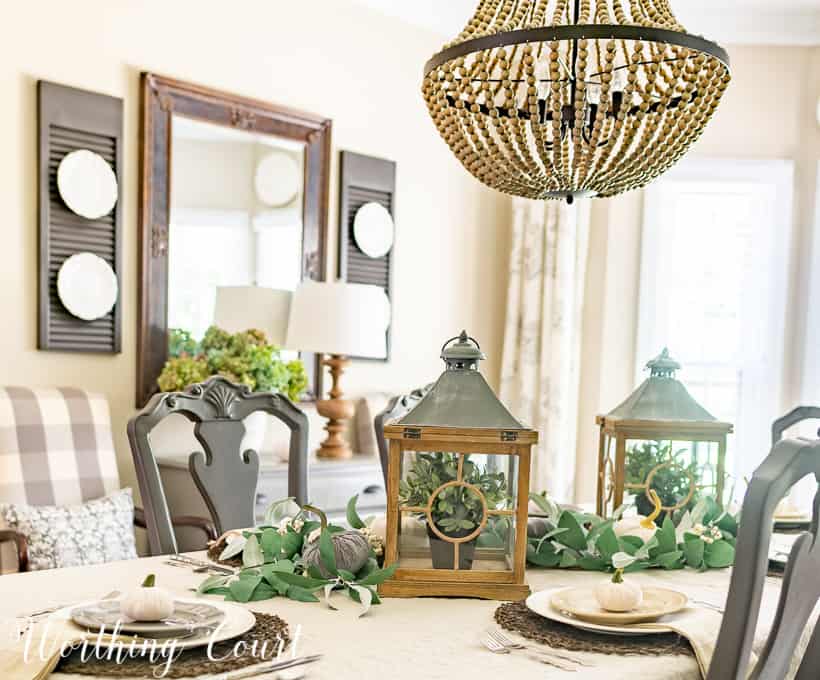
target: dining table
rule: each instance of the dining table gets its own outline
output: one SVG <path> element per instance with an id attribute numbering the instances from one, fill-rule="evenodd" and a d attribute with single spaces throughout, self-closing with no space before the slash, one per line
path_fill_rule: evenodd
<path id="1" fill-rule="evenodd" d="M 289 623 L 291 636 L 296 638 L 297 654 L 322 654 L 320 662 L 305 667 L 308 680 L 357 680 L 381 678 L 397 680 L 468 677 L 473 680 L 506 678 L 574 678 L 618 680 L 649 678 L 656 680 L 697 680 L 703 676 L 693 655 L 683 653 L 663 656 L 602 654 L 594 651 L 573 652 L 571 656 L 583 662 L 574 672 L 541 663 L 536 656 L 523 650 L 500 654 L 490 652 L 482 642 L 488 629 L 498 629 L 493 616 L 500 603 L 488 600 L 452 598 L 385 598 L 361 617 L 361 607 L 342 593 L 334 593 L 331 600 L 335 610 L 322 601 L 314 603 L 296 602 L 282 597 L 240 605 L 256 612 L 275 614 Z M 105 564 L 5 575 L 0 578 L 0 616 L 6 623 L 34 611 L 100 598 L 112 591 L 123 591 L 140 584 L 147 574 L 156 574 L 156 582 L 180 597 L 192 597 L 204 574 L 170 564 L 167 557 L 158 556 Z M 635 575 L 642 585 L 673 588 L 687 594 L 692 606 L 710 606 L 714 612 L 724 608 L 731 576 L 731 569 L 700 571 L 685 569 L 644 571 Z M 605 577 L 602 573 L 555 569 L 530 569 L 526 575 L 532 591 L 569 586 L 593 585 Z M 756 643 L 760 646 L 772 622 L 782 581 L 776 577 L 766 577 Z M 82 677 L 57 671 L 53 678 Z M 191 553 L 194 558 L 205 559 L 205 553 Z M 201 596 L 208 600 L 221 599 L 217 596 Z M 510 632 L 508 637 L 527 642 Z"/>

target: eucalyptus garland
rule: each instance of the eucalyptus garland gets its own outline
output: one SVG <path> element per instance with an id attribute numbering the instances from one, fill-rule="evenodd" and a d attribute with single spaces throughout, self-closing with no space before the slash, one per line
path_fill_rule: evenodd
<path id="1" fill-rule="evenodd" d="M 555 568 L 573 568 L 596 571 L 607 571 L 618 569 L 628 572 L 652 568 L 681 569 L 687 566 L 701 571 L 731 566 L 734 561 L 739 518 L 721 508 L 712 497 L 703 497 L 691 511 L 686 511 L 676 523 L 667 515 L 660 527 L 654 527 L 653 517 L 621 519 L 622 508 L 609 520 L 596 515 L 561 509 L 543 494 L 532 494 L 531 498 L 545 515 L 537 530 L 528 532 L 527 561 L 532 566 Z"/>
<path id="2" fill-rule="evenodd" d="M 334 609 L 330 599 L 333 590 L 342 590 L 362 606 L 362 616 L 374 604 L 380 604 L 377 587 L 394 574 L 397 564 L 382 569 L 383 539 L 372 531 L 373 518 L 362 520 L 356 510 L 357 495 L 347 505 L 347 520 L 352 530 L 366 537 L 370 553 L 364 565 L 355 574 L 337 564 L 334 534 L 351 530 L 310 519 L 310 513 L 323 514 L 310 506 L 298 507 L 291 498 L 270 505 L 261 527 L 228 533 L 219 560 L 241 560 L 242 567 L 232 576 L 210 576 L 198 588 L 198 593 L 221 595 L 228 601 L 247 602 L 265 600 L 280 596 L 303 602 L 319 602 L 318 592 L 330 608 Z M 530 498 L 541 510 L 543 517 L 529 519 L 526 561 L 532 567 L 631 572 L 652 568 L 681 569 L 687 566 L 701 571 L 731 566 L 734 561 L 739 517 L 723 510 L 711 496 L 703 498 L 675 522 L 667 515 L 659 528 L 654 523 L 654 516 L 621 519 L 623 507 L 610 519 L 561 508 L 543 494 L 531 494 Z M 507 544 L 509 524 L 489 523 L 478 542 L 484 546 L 502 546 Z M 303 557 L 310 545 L 313 553 L 318 543 L 319 564 L 307 564 Z"/>

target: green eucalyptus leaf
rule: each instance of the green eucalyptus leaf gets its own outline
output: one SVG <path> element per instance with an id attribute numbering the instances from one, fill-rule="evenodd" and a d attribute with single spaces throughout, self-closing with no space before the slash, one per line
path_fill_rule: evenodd
<path id="1" fill-rule="evenodd" d="M 323 529 L 319 539 L 319 550 L 321 562 L 328 573 L 335 575 L 338 573 L 336 564 L 335 553 L 331 532 L 327 529 Z"/>
<path id="2" fill-rule="evenodd" d="M 606 571 L 609 567 L 609 562 L 596 557 L 586 556 L 582 556 L 578 561 L 578 566 L 585 570 L 594 571 Z"/>
<path id="3" fill-rule="evenodd" d="M 667 570 L 682 568 L 684 565 L 684 555 L 683 551 L 674 551 L 661 554 L 656 558 L 658 565 Z"/>
<path id="4" fill-rule="evenodd" d="M 224 587 L 232 577 L 224 575 L 214 575 L 205 579 L 198 587 L 196 592 L 199 594 L 211 593 L 214 589 Z"/>
<path id="5" fill-rule="evenodd" d="M 303 542 L 302 534 L 293 531 L 289 531 L 282 537 L 281 546 L 281 554 L 290 559 L 301 550 Z"/>
<path id="6" fill-rule="evenodd" d="M 358 494 L 352 497 L 348 502 L 346 511 L 346 515 L 348 523 L 353 529 L 360 529 L 366 526 L 357 512 L 356 505 L 358 498 Z"/>
<path id="7" fill-rule="evenodd" d="M 700 568 L 703 564 L 704 560 L 705 548 L 705 543 L 698 538 L 694 540 L 686 540 L 683 544 L 683 550 L 687 565 L 693 568 Z"/>
<path id="8" fill-rule="evenodd" d="M 297 586 L 306 590 L 315 590 L 323 587 L 328 583 L 328 579 L 317 579 L 312 577 L 282 572 L 276 572 L 276 578 L 283 582 L 293 586 Z"/>
<path id="9" fill-rule="evenodd" d="M 598 537 L 595 543 L 595 546 L 603 559 L 610 561 L 614 555 L 620 551 L 620 544 L 616 535 L 611 527 L 607 527 Z"/>
<path id="10" fill-rule="evenodd" d="M 568 511 L 563 511 L 558 522 L 558 527 L 567 530 L 556 538 L 557 542 L 577 550 L 583 550 L 587 547 L 586 542 L 586 538 L 583 530 L 573 514 Z"/>
<path id="11" fill-rule="evenodd" d="M 255 567 L 264 564 L 265 558 L 258 539 L 255 535 L 251 535 L 248 539 L 242 554 L 242 559 L 244 567 Z"/>
<path id="12" fill-rule="evenodd" d="M 655 532 L 654 537 L 658 540 L 657 548 L 651 553 L 653 557 L 663 554 L 677 551 L 677 542 L 676 538 L 675 527 L 668 514 L 663 523 L 662 527 Z"/>
<path id="13" fill-rule="evenodd" d="M 706 544 L 704 552 L 704 563 L 711 568 L 724 568 L 730 566 L 734 563 L 735 553 L 734 547 L 725 540 L 718 540 L 711 544 Z"/>
<path id="14" fill-rule="evenodd" d="M 541 546 L 541 550 L 536 550 L 531 543 L 527 545 L 527 561 L 537 566 L 553 568 L 559 565 L 561 557 L 554 549 L 551 544 L 547 543 Z"/>
<path id="15" fill-rule="evenodd" d="M 571 550 L 567 549 L 562 551 L 560 555 L 560 561 L 558 566 L 561 568 L 572 568 L 578 565 L 578 558 L 577 553 Z"/>
<path id="16" fill-rule="evenodd" d="M 393 576 L 398 566 L 398 563 L 394 563 L 388 567 L 372 571 L 364 577 L 357 580 L 357 584 L 365 586 L 372 585 L 378 585 L 382 583 Z"/>
<path id="17" fill-rule="evenodd" d="M 267 583 L 263 581 L 253 591 L 249 601 L 262 601 L 274 598 L 279 594 L 276 590 Z"/>
<path id="18" fill-rule="evenodd" d="M 723 531 L 728 533 L 733 536 L 736 536 L 738 532 L 738 524 L 736 518 L 726 512 L 717 523 L 717 526 Z"/>
<path id="19" fill-rule="evenodd" d="M 252 576 L 245 578 L 241 578 L 231 582 L 228 586 L 231 596 L 238 602 L 249 602 L 255 589 L 262 580 L 262 576 Z"/>
<path id="20" fill-rule="evenodd" d="M 319 600 L 313 592 L 292 584 L 287 590 L 286 596 L 290 599 L 303 602 L 319 602 Z"/>
<path id="21" fill-rule="evenodd" d="M 265 529 L 261 536 L 260 542 L 264 555 L 265 561 L 272 561 L 278 557 L 281 551 L 282 543 L 282 536 L 274 529 Z"/>

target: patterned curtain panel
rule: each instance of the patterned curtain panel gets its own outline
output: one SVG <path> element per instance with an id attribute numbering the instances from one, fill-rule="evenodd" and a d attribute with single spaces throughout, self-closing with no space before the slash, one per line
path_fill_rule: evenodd
<path id="1" fill-rule="evenodd" d="M 540 443 L 534 450 L 531 485 L 533 491 L 547 490 L 557 501 L 570 502 L 574 499 L 574 490 L 582 311 L 589 231 L 588 206 L 576 204 L 572 207 L 557 201 L 539 202 L 515 197 L 513 201 L 513 236 L 500 394 L 502 400 L 517 417 L 540 433 Z"/>

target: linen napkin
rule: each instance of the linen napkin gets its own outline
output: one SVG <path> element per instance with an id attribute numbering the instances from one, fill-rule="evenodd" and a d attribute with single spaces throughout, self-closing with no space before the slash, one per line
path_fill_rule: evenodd
<path id="1" fill-rule="evenodd" d="M 68 620 L 57 617 L 50 617 L 44 621 L 38 622 L 21 636 L 17 635 L 15 631 L 9 631 L 4 637 L 4 644 L 0 651 L 0 677 L 4 680 L 43 680 L 51 674 L 59 661 L 62 646 L 82 641 L 87 633 Z"/>
<path id="2" fill-rule="evenodd" d="M 713 656 L 723 617 L 720 613 L 711 609 L 691 606 L 674 615 L 667 621 L 643 624 L 635 624 L 634 628 L 641 628 L 675 632 L 688 640 L 695 654 L 702 677 L 706 678 Z M 757 656 L 753 650 L 750 656 L 749 668 L 753 669 L 757 662 Z"/>

